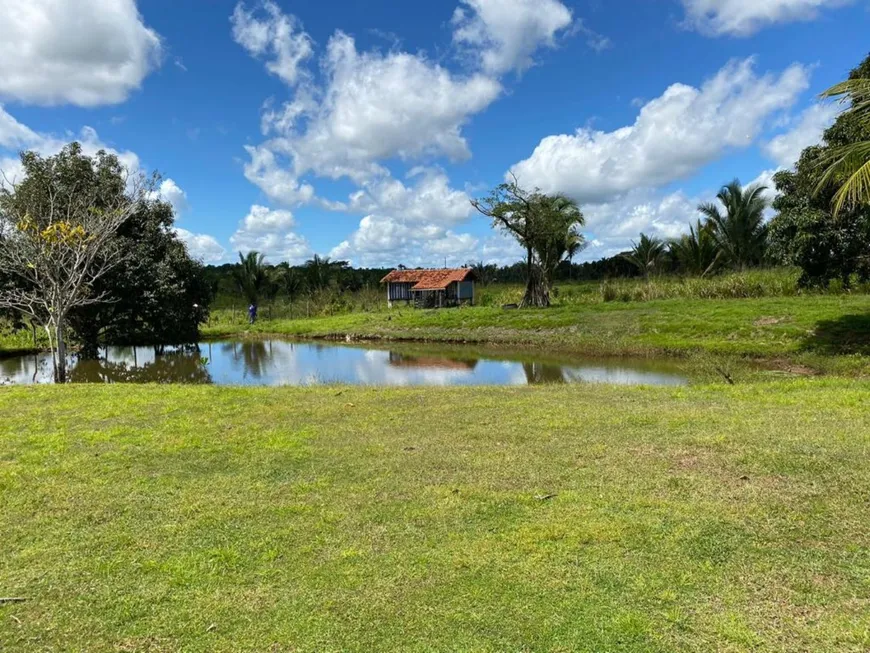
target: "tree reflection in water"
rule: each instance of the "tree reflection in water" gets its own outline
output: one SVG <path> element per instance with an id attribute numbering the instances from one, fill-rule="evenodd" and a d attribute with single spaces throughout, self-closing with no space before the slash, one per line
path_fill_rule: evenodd
<path id="1" fill-rule="evenodd" d="M 552 384 L 563 384 L 567 382 L 565 377 L 564 368 L 560 366 L 531 362 L 524 362 L 522 365 L 529 385 Z"/>
<path id="2" fill-rule="evenodd" d="M 141 364 L 124 362 L 111 362 L 103 359 L 79 361 L 72 369 L 69 380 L 74 383 L 162 383 L 211 384 L 213 381 L 199 350 L 191 348 L 171 352 L 158 356 L 152 361 Z"/>
<path id="3" fill-rule="evenodd" d="M 252 377 L 258 379 L 264 376 L 273 358 L 273 345 L 271 341 L 250 341 L 229 343 L 222 346 L 223 352 L 232 354 L 233 363 L 242 364 L 243 378 Z M 290 350 L 293 351 L 293 345 L 289 344 Z"/>

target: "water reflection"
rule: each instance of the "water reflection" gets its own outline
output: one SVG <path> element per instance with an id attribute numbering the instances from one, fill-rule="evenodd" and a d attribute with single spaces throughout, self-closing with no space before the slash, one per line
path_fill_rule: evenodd
<path id="1" fill-rule="evenodd" d="M 667 363 L 648 361 L 602 361 L 567 359 L 528 360 L 525 353 L 481 352 L 458 346 L 433 349 L 398 346 L 388 349 L 272 340 L 268 341 L 231 341 L 201 344 L 199 348 L 176 350 L 157 355 L 152 348 L 108 348 L 100 361 L 71 361 L 70 381 L 88 383 L 170 383 L 240 385 L 312 385 L 330 383 L 394 386 L 453 385 L 526 385 L 580 383 L 596 383 L 662 385 L 683 385 L 687 379 Z M 21 384 L 51 382 L 51 359 L 45 355 L 0 359 L 0 381 Z"/>

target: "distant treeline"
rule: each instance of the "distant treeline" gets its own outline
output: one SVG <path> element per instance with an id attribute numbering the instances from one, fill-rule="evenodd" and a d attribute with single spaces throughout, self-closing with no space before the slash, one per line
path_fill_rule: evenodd
<path id="1" fill-rule="evenodd" d="M 334 261 L 324 257 L 316 256 L 302 265 L 292 266 L 285 262 L 275 265 L 266 265 L 260 300 L 294 299 L 329 291 L 337 293 L 351 293 L 379 288 L 381 279 L 395 268 L 355 268 L 343 261 Z M 639 273 L 636 267 L 621 255 L 592 262 L 576 263 L 563 262 L 557 269 L 554 280 L 558 282 L 599 280 L 638 277 Z M 206 267 L 204 272 L 218 305 L 231 301 L 247 301 L 246 294 L 240 287 L 238 278 L 242 268 L 241 262 Z M 524 283 L 527 275 L 525 262 L 518 262 L 509 266 L 498 266 L 493 264 L 469 263 L 468 266 L 474 269 L 481 284 L 486 285 L 496 283 L 519 284 Z"/>

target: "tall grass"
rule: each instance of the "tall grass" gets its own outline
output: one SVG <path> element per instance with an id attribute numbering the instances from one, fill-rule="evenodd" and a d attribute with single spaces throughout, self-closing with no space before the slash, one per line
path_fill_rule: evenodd
<path id="1" fill-rule="evenodd" d="M 36 343 L 34 344 L 33 332 L 29 328 L 15 329 L 11 323 L 5 320 L 0 319 L 0 355 L 21 352 L 29 351 L 35 348 L 43 348 L 47 347 L 47 339 L 42 329 L 37 329 L 36 334 Z"/>
<path id="2" fill-rule="evenodd" d="M 377 312 L 386 309 L 386 292 L 378 288 L 366 288 L 356 292 L 339 292 L 329 289 L 324 289 L 298 297 L 292 300 L 282 297 L 275 300 L 262 302 L 259 308 L 259 318 L 270 320 L 287 320 L 334 316 L 355 313 L 364 313 Z M 213 303 L 209 322 L 209 326 L 236 325 L 245 324 L 248 320 L 246 303 L 240 298 L 221 296 Z"/>
<path id="3" fill-rule="evenodd" d="M 785 297 L 803 294 L 838 294 L 847 292 L 840 282 L 835 282 L 827 289 L 806 290 L 798 287 L 800 272 L 797 268 L 772 268 L 727 273 L 705 278 L 674 276 L 662 276 L 643 279 L 616 279 L 601 281 L 562 282 L 555 285 L 551 294 L 552 304 L 565 306 L 605 302 L 640 302 L 664 299 L 684 298 L 701 299 L 735 299 L 769 297 Z M 517 303 L 522 299 L 524 287 L 518 284 L 508 285 L 495 284 L 478 290 L 478 304 L 485 306 L 499 306 Z M 857 284 L 848 292 L 861 293 L 870 292 L 870 286 Z"/>
<path id="4" fill-rule="evenodd" d="M 828 289 L 801 289 L 797 283 L 801 272 L 794 268 L 773 268 L 728 273 L 707 278 L 687 277 L 660 277 L 647 280 L 612 280 L 599 283 L 599 299 L 605 302 L 639 302 L 663 299 L 688 298 L 695 299 L 740 299 L 770 297 L 786 297 L 799 295 L 840 294 L 848 292 L 861 293 L 870 292 L 868 284 L 857 284 L 847 291 L 840 282 L 834 282 Z"/>

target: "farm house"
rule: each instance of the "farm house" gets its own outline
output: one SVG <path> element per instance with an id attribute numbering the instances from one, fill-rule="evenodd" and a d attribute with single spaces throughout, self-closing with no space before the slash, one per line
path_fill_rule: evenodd
<path id="1" fill-rule="evenodd" d="M 395 270 L 382 279 L 381 283 L 387 285 L 387 299 L 390 307 L 397 303 L 403 303 L 420 308 L 440 308 L 467 304 L 474 305 L 476 276 L 471 268 L 459 268 L 457 269 L 443 269 Z"/>

